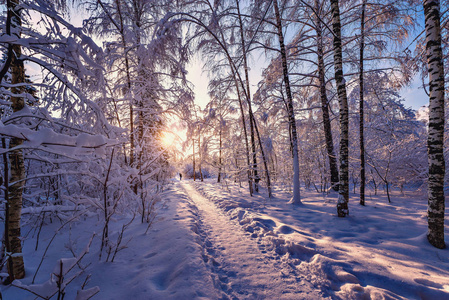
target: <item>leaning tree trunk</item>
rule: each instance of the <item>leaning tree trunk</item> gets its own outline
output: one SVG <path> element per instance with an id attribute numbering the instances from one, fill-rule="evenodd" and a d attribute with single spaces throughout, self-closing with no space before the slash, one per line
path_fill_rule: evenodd
<path id="1" fill-rule="evenodd" d="M 359 137 L 360 151 L 360 180 L 361 178 L 360 187 L 360 205 L 365 205 L 365 185 L 366 181 L 365 158 L 364 130 L 364 58 L 365 38 L 365 34 L 364 30 L 365 26 L 365 13 L 366 1 L 364 0 L 362 3 L 361 26 L 360 46 L 359 69 L 359 93 L 360 97 L 359 108 L 359 115 L 360 119 L 359 128 L 360 133 Z"/>
<path id="2" fill-rule="evenodd" d="M 329 105 L 326 90 L 324 55 L 322 33 L 322 25 L 321 20 L 317 14 L 316 17 L 317 26 L 316 24 L 317 44 L 318 68 L 320 90 L 321 106 L 322 110 L 323 126 L 325 138 L 327 154 L 329 164 L 331 184 L 332 188 L 336 191 L 338 191 L 339 175 L 337 162 L 335 153 L 334 148 L 333 140 L 330 117 L 329 112 Z M 316 0 L 315 5 L 316 14 L 319 10 L 319 4 Z"/>
<path id="3" fill-rule="evenodd" d="M 265 154 L 260 135 L 257 124 L 256 124 L 254 116 L 253 115 L 254 126 L 258 140 L 259 144 L 259 149 L 260 147 L 263 163 L 264 163 L 267 186 L 268 194 L 269 198 L 272 198 L 273 194 L 272 196 L 271 181 L 268 166 L 267 158 Z"/>
<path id="4" fill-rule="evenodd" d="M 253 164 L 255 187 L 255 191 L 258 192 L 260 178 L 259 177 L 257 167 L 257 160 L 255 140 L 254 135 L 254 130 L 256 134 L 259 142 L 259 147 L 261 152 L 263 163 L 264 163 L 268 194 L 270 199 L 272 197 L 271 182 L 268 166 L 267 158 L 266 158 L 258 129 L 256 122 L 251 106 L 249 78 L 246 47 L 245 43 L 244 36 L 243 24 L 241 16 L 239 2 L 241 0 L 236 0 L 236 4 L 238 13 L 240 32 L 241 43 L 242 49 L 244 68 L 246 84 L 246 95 L 249 111 L 250 122 L 251 128 L 251 139 L 253 155 Z"/>
<path id="5" fill-rule="evenodd" d="M 444 235 L 444 219 L 445 205 L 444 190 L 445 164 L 443 150 L 444 126 L 444 74 L 441 41 L 440 12 L 439 0 L 426 0 L 423 2 L 425 17 L 426 41 L 426 47 L 427 61 L 429 73 L 429 88 L 430 92 L 429 107 L 428 142 L 427 140 L 429 169 L 428 186 L 428 227 L 427 240 L 434 246 L 438 248 L 445 248 Z"/>
<path id="6" fill-rule="evenodd" d="M 246 94 L 248 106 L 250 125 L 251 142 L 252 158 L 252 170 L 254 181 L 254 191 L 257 192 L 259 191 L 259 183 L 260 179 L 258 173 L 257 162 L 257 158 L 255 138 L 255 123 L 254 116 L 252 110 L 251 101 L 250 97 L 251 97 L 250 89 L 248 68 L 246 48 L 243 29 L 243 24 L 240 11 L 239 0 L 236 0 L 236 5 L 238 14 L 240 34 L 243 62 L 246 84 L 246 90 Z"/>
<path id="7" fill-rule="evenodd" d="M 246 157 L 247 163 L 247 170 L 248 184 L 250 195 L 251 197 L 253 194 L 253 186 L 252 182 L 250 166 L 251 164 L 249 150 L 248 134 L 247 131 L 245 117 L 243 106 L 243 102 L 241 98 L 238 82 L 236 78 L 236 74 L 233 68 L 231 68 L 236 88 L 237 96 L 239 102 L 239 106 L 241 114 L 242 125 L 244 134 L 245 142 Z"/>
<path id="8" fill-rule="evenodd" d="M 9 152 L 10 170 L 10 178 L 9 180 L 12 184 L 8 187 L 8 191 L 5 216 L 5 229 L 6 251 L 10 254 L 8 266 L 9 279 L 11 280 L 24 278 L 25 274 L 24 262 L 22 254 L 21 235 L 21 225 L 20 227 L 22 204 L 22 196 L 25 178 L 25 170 L 23 153 L 21 149 L 16 149 Z M 12 34 L 20 39 L 21 33 L 21 13 L 19 8 L 20 4 L 20 0 L 7 0 L 8 14 L 6 27 L 8 36 Z M 21 55 L 21 45 L 12 45 L 11 73 L 12 77 L 11 82 L 12 85 L 18 85 L 25 82 L 25 76 L 23 60 L 20 59 Z M 12 93 L 11 100 L 13 112 L 17 112 L 23 109 L 25 105 L 25 101 L 23 96 L 18 96 L 23 93 L 23 86 L 19 86 L 10 88 Z M 11 138 L 9 148 L 20 148 L 23 142 L 23 139 Z"/>
<path id="9" fill-rule="evenodd" d="M 333 33 L 334 37 L 333 41 L 334 53 L 334 61 L 335 77 L 339 101 L 340 113 L 340 173 L 339 196 L 337 203 L 337 213 L 339 217 L 345 217 L 349 212 L 348 208 L 349 192 L 349 157 L 348 152 L 349 140 L 348 127 L 349 123 L 348 118 L 348 103 L 344 76 L 343 73 L 342 45 L 341 40 L 341 29 L 339 5 L 339 0 L 331 0 L 332 17 Z"/>
<path id="10" fill-rule="evenodd" d="M 225 45 L 222 45 L 223 49 L 226 53 L 231 68 L 232 76 L 234 80 L 237 95 L 241 114 L 242 125 L 244 132 L 245 144 L 247 164 L 247 170 L 248 184 L 250 196 L 253 196 L 253 191 L 254 193 L 251 173 L 251 162 L 249 150 L 248 132 L 247 131 L 246 124 L 245 115 L 243 107 L 243 103 L 239 87 L 239 83 L 237 79 L 237 68 L 235 67 L 229 54 L 227 53 Z M 223 41 L 226 40 L 222 32 L 220 32 Z M 245 89 L 243 86 L 243 90 L 245 94 Z M 249 111 L 250 113 L 253 111 L 250 109 Z M 251 114 L 250 116 L 250 122 L 251 120 Z M 252 107 L 249 105 L 250 108 Z"/>
<path id="11" fill-rule="evenodd" d="M 289 123 L 291 127 L 293 152 L 293 167 L 294 171 L 293 182 L 293 197 L 290 202 L 293 204 L 301 204 L 300 195 L 299 165 L 298 143 L 296 123 L 293 106 L 293 101 L 288 74 L 287 60 L 283 34 L 282 27 L 281 18 L 278 5 L 277 0 L 273 0 L 274 9 L 275 11 L 277 32 L 279 40 L 282 63 L 283 73 L 283 77 L 285 85 L 287 97 L 287 101 L 288 115 Z"/>

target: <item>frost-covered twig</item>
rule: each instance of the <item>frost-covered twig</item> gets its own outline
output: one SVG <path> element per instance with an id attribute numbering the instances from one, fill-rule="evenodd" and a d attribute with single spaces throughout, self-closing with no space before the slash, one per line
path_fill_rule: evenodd
<path id="1" fill-rule="evenodd" d="M 74 267 L 80 263 L 80 262 L 89 251 L 90 246 L 95 235 L 94 233 L 88 242 L 84 250 L 79 255 L 72 258 L 63 258 L 59 259 L 55 268 L 51 275 L 49 280 L 42 284 L 23 285 L 19 280 L 16 280 L 11 284 L 16 287 L 27 291 L 43 299 L 49 299 L 56 295 L 58 300 L 62 300 L 65 295 L 67 286 L 84 271 L 84 269 L 67 278 L 67 276 Z M 98 287 L 94 287 L 87 290 L 83 290 L 83 292 L 78 291 L 76 299 L 88 299 L 100 291 Z M 82 284 L 82 289 L 85 287 L 86 281 Z"/>
<path id="2" fill-rule="evenodd" d="M 80 212 L 80 213 L 74 216 L 61 225 L 55 232 L 47 246 L 42 256 L 39 264 L 33 277 L 32 282 L 33 284 L 35 281 L 35 279 L 42 264 L 45 258 L 46 254 L 49 249 L 50 246 L 57 235 L 63 227 L 71 222 L 81 216 L 84 212 Z"/>
<path id="3" fill-rule="evenodd" d="M 122 226 L 121 230 L 118 235 L 116 244 L 114 248 L 113 255 L 111 261 L 112 262 L 114 262 L 114 260 L 118 252 L 122 250 L 127 248 L 128 243 L 130 242 L 132 238 L 130 238 L 122 247 L 121 245 L 123 238 L 125 230 L 129 227 L 134 220 L 135 218 L 135 214 L 133 214 L 133 216 L 131 220 L 127 223 L 123 225 Z M 110 254 L 110 252 L 108 255 L 108 259 Z"/>
<path id="4" fill-rule="evenodd" d="M 103 185 L 103 200 L 104 220 L 104 224 L 102 236 L 102 241 L 100 251 L 100 260 L 103 248 L 105 247 L 108 240 L 109 232 L 108 233 L 109 230 L 108 225 L 109 227 L 110 216 L 108 212 L 108 207 L 109 207 L 107 199 L 107 193 L 109 177 L 111 170 L 113 158 L 115 150 L 113 147 L 110 159 L 108 168 Z M 118 201 L 115 202 L 118 203 Z M 115 204 L 114 207 L 116 206 Z"/>

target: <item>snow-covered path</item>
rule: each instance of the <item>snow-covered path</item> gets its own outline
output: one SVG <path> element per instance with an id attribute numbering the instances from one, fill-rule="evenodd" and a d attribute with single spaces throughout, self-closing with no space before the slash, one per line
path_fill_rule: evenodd
<path id="1" fill-rule="evenodd" d="M 212 179 L 199 182 L 173 180 L 161 195 L 161 201 L 157 203 L 157 218 L 148 230 L 148 225 L 135 219 L 132 223 L 130 215 L 117 216 L 110 225 L 111 240 L 116 241 L 123 224 L 130 224 L 125 233 L 124 245 L 114 262 L 99 260 L 100 238 L 96 237 L 82 263 L 84 271 L 67 286 L 66 299 L 75 299 L 78 289 L 90 278 L 86 288 L 99 287 L 101 292 L 92 299 L 216 300 L 235 299 L 338 299 L 347 300 L 370 299 L 449 299 L 449 249 L 435 249 L 427 243 L 425 236 L 426 225 L 425 212 L 426 203 L 417 197 L 395 195 L 393 204 L 388 204 L 385 197 L 373 198 L 366 207 L 352 205 L 352 216 L 344 219 L 335 216 L 336 193 L 326 197 L 308 190 L 303 192 L 303 206 L 293 207 L 287 203 L 290 195 L 277 190 L 276 197 L 267 201 L 262 193 L 252 197 L 237 185 L 219 185 Z M 24 240 L 24 253 L 27 275 L 21 282 L 26 285 L 30 285 L 40 263 L 44 259 L 33 288 L 42 291 L 60 258 L 70 258 L 84 250 L 88 238 L 95 232 L 101 232 L 103 223 L 96 215 L 87 213 L 54 235 L 61 222 L 52 215 L 47 217 L 40 237 L 32 234 L 33 225 L 30 221 L 24 228 L 24 232 L 30 232 Z M 35 299 L 36 295 L 13 286 L 0 286 L 0 299 Z M 45 246 L 52 242 L 49 250 L 44 256 Z M 73 268 L 72 274 L 78 274 L 81 269 Z M 38 237 L 40 247 L 35 250 Z"/>
<path id="2" fill-rule="evenodd" d="M 199 213 L 198 232 L 202 238 L 204 247 L 203 259 L 211 268 L 216 288 L 232 299 L 318 299 L 323 297 L 320 291 L 305 280 L 301 274 L 296 274 L 295 268 L 280 261 L 279 256 L 271 254 L 264 250 L 264 246 L 260 244 L 247 233 L 242 230 L 241 226 L 232 220 L 211 202 L 200 194 L 189 183 L 181 183 L 192 202 L 198 209 Z"/>

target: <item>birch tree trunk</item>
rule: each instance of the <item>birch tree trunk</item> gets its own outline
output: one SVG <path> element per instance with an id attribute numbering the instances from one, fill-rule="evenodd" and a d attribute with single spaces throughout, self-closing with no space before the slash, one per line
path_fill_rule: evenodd
<path id="1" fill-rule="evenodd" d="M 255 138 L 255 132 L 254 125 L 255 127 L 255 122 L 252 110 L 251 101 L 250 97 L 251 97 L 249 81 L 249 76 L 248 69 L 246 48 L 243 29 L 243 24 L 240 11 L 239 0 L 236 0 L 236 5 L 238 14 L 240 34 L 242 53 L 243 62 L 246 84 L 245 89 L 246 87 L 246 94 L 248 106 L 250 125 L 251 144 L 252 156 L 252 171 L 254 182 L 254 191 L 257 192 L 259 191 L 259 183 L 260 179 L 258 174 L 257 161 L 256 147 Z"/>
<path id="2" fill-rule="evenodd" d="M 238 81 L 237 81 L 235 72 L 233 68 L 231 68 L 233 76 L 235 83 L 238 100 L 239 102 L 239 106 L 241 114 L 242 125 L 244 134 L 245 144 L 246 155 L 247 165 L 247 170 L 248 184 L 250 195 L 251 197 L 253 194 L 253 186 L 252 182 L 250 166 L 251 164 L 250 159 L 249 148 L 248 135 L 246 125 L 245 116 L 244 112 L 243 105 L 240 93 Z"/>
<path id="3" fill-rule="evenodd" d="M 25 178 L 25 174 L 24 159 L 22 150 L 17 149 L 9 152 L 10 170 L 10 177 L 9 181 L 11 184 L 8 189 L 8 201 L 6 206 L 5 227 L 6 251 L 10 253 L 8 266 L 9 280 L 19 279 L 24 278 L 25 274 L 24 262 L 22 254 L 21 235 L 21 224 L 22 196 Z M 8 13 L 7 22 L 7 34 L 14 35 L 19 39 L 21 36 L 21 21 L 20 0 L 7 0 Z M 11 84 L 14 85 L 20 84 L 25 82 L 24 64 L 21 58 L 21 45 L 12 45 L 11 76 L 12 74 Z M 23 86 L 10 88 L 12 93 L 11 99 L 13 112 L 17 112 L 23 109 L 25 104 L 24 98 L 18 95 L 23 93 Z M 11 138 L 9 147 L 13 148 L 22 146 L 23 140 L 16 138 Z"/>
<path id="4" fill-rule="evenodd" d="M 253 155 L 253 164 L 255 188 L 255 192 L 258 192 L 259 188 L 259 184 L 260 178 L 258 174 L 257 166 L 257 162 L 256 147 L 255 142 L 254 131 L 256 132 L 259 143 L 259 147 L 261 152 L 262 158 L 264 164 L 267 183 L 267 188 L 270 199 L 272 196 L 271 185 L 271 181 L 267 161 L 258 129 L 251 105 L 250 93 L 249 76 L 247 58 L 247 54 L 244 36 L 244 32 L 242 19 L 240 10 L 239 1 L 241 0 L 236 0 L 236 4 L 238 15 L 240 31 L 241 42 L 243 57 L 244 68 L 246 84 L 246 91 L 247 101 L 249 109 L 249 113 L 251 129 L 251 139 Z"/>
<path id="5" fill-rule="evenodd" d="M 328 159 L 331 178 L 331 182 L 332 188 L 336 191 L 338 191 L 339 175 L 336 157 L 334 148 L 332 132 L 330 119 L 329 112 L 329 107 L 328 100 L 326 92 L 325 69 L 324 60 L 324 55 L 322 33 L 322 24 L 321 20 L 317 14 L 316 16 L 316 23 L 317 45 L 318 67 L 319 80 L 321 105 L 323 122 L 323 126 L 325 138 L 327 154 Z M 319 6 L 319 0 L 315 0 L 315 10 L 318 14 L 320 4 Z"/>
<path id="6" fill-rule="evenodd" d="M 444 188 L 445 164 L 443 152 L 444 124 L 444 74 L 441 41 L 440 12 L 440 5 L 438 0 L 426 0 L 423 2 L 425 17 L 426 41 L 426 50 L 429 78 L 429 88 L 430 92 L 429 107 L 428 142 L 427 140 L 429 169 L 428 186 L 428 227 L 427 240 L 434 246 L 441 249 L 445 248 L 444 235 L 444 215 L 445 207 Z"/>
<path id="7" fill-rule="evenodd" d="M 144 132 L 144 97 L 147 101 L 151 101 L 151 96 L 145 94 L 143 84 L 139 82 L 138 86 L 139 92 L 137 98 L 135 94 L 136 101 L 137 111 L 138 120 L 137 118 L 137 126 L 136 130 L 138 135 L 137 138 L 137 143 L 139 146 L 139 150 L 137 154 L 137 162 L 136 167 L 141 178 L 142 173 L 143 159 L 142 160 L 145 149 Z M 133 18 L 132 22 L 136 40 L 137 52 L 137 74 L 142 83 L 145 79 L 145 74 L 142 65 L 142 60 L 140 56 L 142 52 L 141 34 L 142 18 L 144 10 L 140 1 L 133 0 L 132 3 L 133 10 L 132 14 Z M 136 195 L 140 189 L 140 195 L 142 203 L 144 202 L 143 181 L 139 179 L 135 186 L 136 187 L 135 191 Z M 142 207 L 144 208 L 144 204 Z"/>
<path id="8" fill-rule="evenodd" d="M 293 180 L 293 196 L 290 203 L 295 204 L 301 204 L 300 195 L 299 165 L 298 143 L 297 134 L 296 123 L 293 106 L 293 102 L 292 95 L 290 87 L 290 83 L 288 75 L 288 71 L 286 53 L 282 28 L 281 18 L 278 5 L 277 0 L 273 0 L 274 10 L 275 10 L 276 24 L 280 46 L 284 81 L 286 90 L 287 100 L 288 115 L 289 123 L 291 127 L 293 150 L 292 148 L 293 156 L 293 169 L 294 173 Z"/>
<path id="9" fill-rule="evenodd" d="M 359 107 L 359 127 L 360 135 L 359 133 L 360 155 L 360 205 L 365 205 L 365 185 L 366 181 L 365 158 L 364 130 L 364 59 L 365 37 L 365 14 L 366 2 L 367 1 L 363 0 L 362 5 L 361 23 L 360 44 L 359 70 L 359 94 L 360 98 Z"/>
<path id="10" fill-rule="evenodd" d="M 194 135 L 192 138 L 192 147 L 193 153 L 192 158 L 193 156 L 193 180 L 196 181 L 195 170 L 195 152 L 194 143 L 195 145 L 194 140 Z"/>
<path id="11" fill-rule="evenodd" d="M 130 72 L 130 67 L 128 54 L 127 43 L 125 33 L 124 23 L 123 16 L 121 9 L 121 4 L 119 0 L 115 0 L 117 10 L 117 14 L 119 18 L 120 26 L 121 27 L 117 27 L 118 31 L 119 31 L 123 48 L 123 53 L 125 61 L 126 81 L 127 86 L 126 91 L 128 97 L 129 102 L 130 134 L 130 166 L 134 166 L 134 149 L 135 145 L 134 140 L 134 113 L 133 102 L 131 98 L 131 92 L 132 86 Z M 137 194 L 137 184 L 133 188 L 135 194 Z"/>
<path id="12" fill-rule="evenodd" d="M 219 139 L 219 158 L 218 167 L 219 165 L 217 181 L 219 184 L 221 180 L 222 164 L 222 119 L 220 115 Z"/>
<path id="13" fill-rule="evenodd" d="M 202 183 L 203 181 L 202 164 L 202 154 L 200 138 L 200 134 L 201 134 L 199 130 L 198 141 L 198 152 L 199 160 L 198 167 L 199 165 L 200 179 Z"/>
<path id="14" fill-rule="evenodd" d="M 241 116 L 242 124 L 244 132 L 245 144 L 247 164 L 247 168 L 248 186 L 251 197 L 254 193 L 251 172 L 251 162 L 249 148 L 248 132 L 247 132 L 245 116 L 242 97 L 240 91 L 238 78 L 238 72 L 237 68 L 233 63 L 231 56 L 228 54 L 226 46 L 226 40 L 224 36 L 222 31 L 219 31 L 223 42 L 220 42 L 217 37 L 216 39 L 226 54 L 231 70 L 235 85 L 238 99 Z M 246 93 L 243 86 L 243 92 Z M 250 108 L 249 112 L 251 113 L 252 111 Z M 251 114 L 249 117 L 251 121 Z M 251 108 L 249 101 L 249 107 Z"/>
<path id="15" fill-rule="evenodd" d="M 341 29 L 339 3 L 339 0 L 331 0 L 332 20 L 333 32 L 334 38 L 333 42 L 334 52 L 334 61 L 335 77 L 339 102 L 340 114 L 340 172 L 339 195 L 337 203 L 337 213 L 339 217 L 345 217 L 349 212 L 348 208 L 349 192 L 349 175 L 348 148 L 349 144 L 348 125 L 348 104 L 347 95 L 343 70 L 342 47 L 341 38 Z"/>

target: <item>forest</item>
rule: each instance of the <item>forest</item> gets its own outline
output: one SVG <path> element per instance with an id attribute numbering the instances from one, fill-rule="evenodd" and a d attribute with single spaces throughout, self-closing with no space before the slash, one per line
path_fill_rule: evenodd
<path id="1" fill-rule="evenodd" d="M 449 43 L 448 1 L 428 0 L 90 0 L 0 0 L 0 217 L 2 225 L 0 229 L 0 299 L 123 299 L 130 296 L 139 299 L 443 299 L 449 296 L 448 220 L 445 216 L 445 194 L 449 185 L 444 163 L 449 159 L 448 119 L 445 89 Z M 404 92 L 405 88 L 422 97 L 419 109 Z"/>

